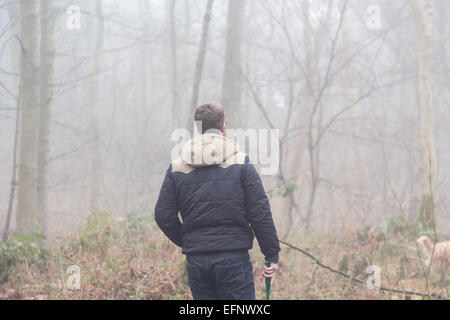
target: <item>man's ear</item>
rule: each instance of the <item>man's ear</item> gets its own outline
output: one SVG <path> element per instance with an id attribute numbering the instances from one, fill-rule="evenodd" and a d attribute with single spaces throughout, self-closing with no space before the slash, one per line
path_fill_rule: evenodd
<path id="1" fill-rule="evenodd" d="M 226 132 L 226 125 L 225 123 L 222 125 L 221 132 L 224 136 Z"/>

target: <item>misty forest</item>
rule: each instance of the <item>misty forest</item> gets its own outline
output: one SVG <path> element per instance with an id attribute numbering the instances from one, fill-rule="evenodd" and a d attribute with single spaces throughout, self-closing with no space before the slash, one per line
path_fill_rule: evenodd
<path id="1" fill-rule="evenodd" d="M 279 270 L 272 286 L 272 300 L 355 299 L 421 300 L 449 298 L 450 249 L 437 250 L 439 244 L 449 240 L 450 221 L 450 2 L 446 0 L 91 0 L 0 0 L 0 299 L 143 299 L 168 300 L 192 299 L 186 272 L 186 258 L 155 224 L 155 204 L 175 146 L 182 138 L 173 132 L 193 133 L 193 112 L 199 104 L 212 101 L 224 106 L 227 128 L 259 133 L 257 138 L 269 146 L 257 151 L 255 162 L 268 195 L 281 246 Z M 264 279 L 261 275 L 264 259 L 256 240 L 250 253 L 254 268 L 256 299 L 265 299 Z M 277 132 L 276 140 L 260 132 Z"/>

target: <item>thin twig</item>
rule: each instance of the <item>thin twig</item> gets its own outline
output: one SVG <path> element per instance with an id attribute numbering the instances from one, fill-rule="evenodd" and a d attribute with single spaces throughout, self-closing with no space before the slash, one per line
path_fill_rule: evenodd
<path id="1" fill-rule="evenodd" d="M 307 256 L 313 260 L 317 265 L 329 271 L 339 275 L 357 283 L 364 285 L 366 285 L 365 282 L 350 275 L 344 273 L 335 269 L 324 264 L 311 254 L 302 249 L 301 249 L 282 240 L 279 240 L 279 242 L 290 247 L 291 248 Z M 413 295 L 425 297 L 433 297 L 438 299 L 447 300 L 450 298 L 443 296 L 431 293 L 432 294 L 422 293 L 423 292 L 410 291 L 394 289 L 383 287 L 379 287 L 378 290 L 390 292 L 395 293 Z"/>

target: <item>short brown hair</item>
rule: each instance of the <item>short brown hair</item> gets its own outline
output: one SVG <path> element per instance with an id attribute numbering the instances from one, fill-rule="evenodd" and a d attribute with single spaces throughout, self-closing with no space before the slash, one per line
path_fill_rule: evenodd
<path id="1" fill-rule="evenodd" d="M 206 104 L 199 105 L 196 109 L 194 119 L 196 122 L 200 122 L 202 126 L 202 135 L 209 130 L 214 129 L 221 130 L 225 120 L 225 115 L 223 107 L 221 105 L 214 103 L 204 103 Z"/>

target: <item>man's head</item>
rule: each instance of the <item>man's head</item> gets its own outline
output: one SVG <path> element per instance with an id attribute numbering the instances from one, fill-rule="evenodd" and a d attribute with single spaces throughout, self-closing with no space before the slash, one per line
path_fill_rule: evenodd
<path id="1" fill-rule="evenodd" d="M 206 103 L 198 106 L 195 112 L 194 118 L 195 122 L 201 124 L 202 131 L 201 133 L 203 134 L 207 132 L 220 131 L 223 135 L 225 132 L 225 115 L 223 107 L 217 104 L 213 103 Z"/>

